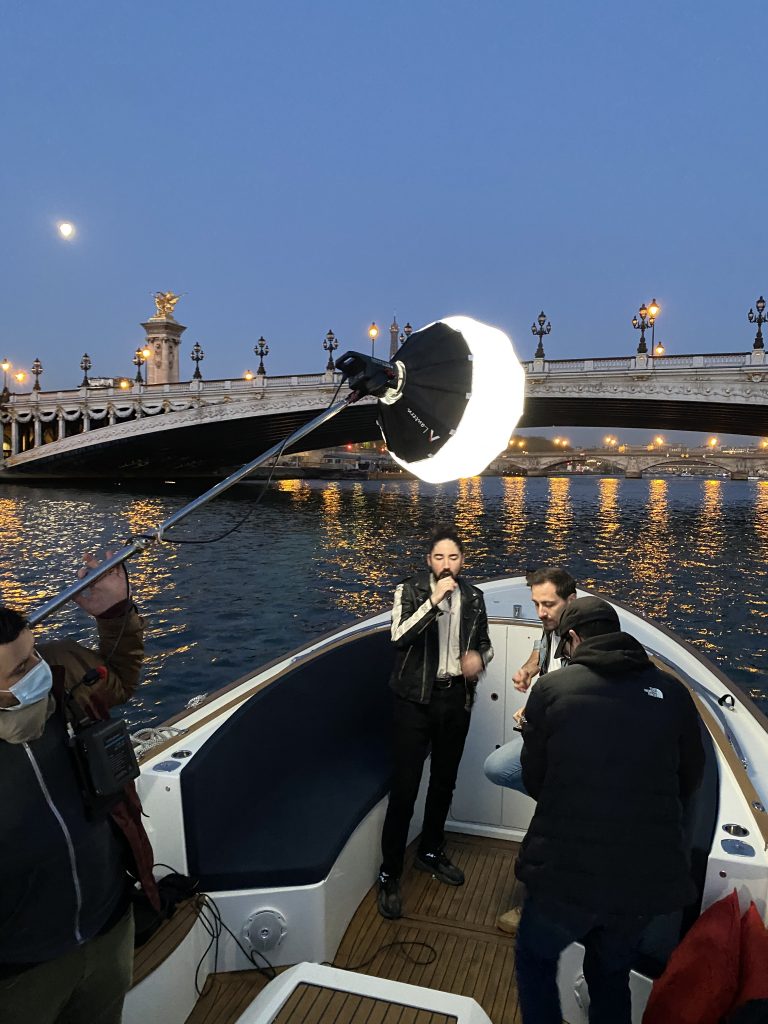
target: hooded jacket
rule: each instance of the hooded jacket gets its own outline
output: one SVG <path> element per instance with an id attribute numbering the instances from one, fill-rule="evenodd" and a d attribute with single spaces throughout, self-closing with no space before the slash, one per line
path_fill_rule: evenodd
<path id="1" fill-rule="evenodd" d="M 0 975 L 61 956 L 101 933 L 126 906 L 131 879 L 139 879 L 150 903 L 158 909 L 159 900 L 152 873 L 152 850 L 141 820 L 141 806 L 133 783 L 126 786 L 123 795 L 108 814 L 89 818 L 82 796 L 80 783 L 68 746 L 66 723 L 61 704 L 64 687 L 74 688 L 88 669 L 102 666 L 109 656 L 109 670 L 94 687 L 79 686 L 74 692 L 97 721 L 108 717 L 108 706 L 127 700 L 138 681 L 143 651 L 142 622 L 133 608 L 115 616 L 98 618 L 99 653 L 69 641 L 41 645 L 41 653 L 53 668 L 53 695 L 42 735 L 27 742 L 0 742 L 0 801 L 4 810 L 4 826 L 0 849 L 0 868 L 4 881 L 0 889 Z"/>
<path id="2" fill-rule="evenodd" d="M 391 688 L 401 697 L 423 704 L 430 702 L 439 660 L 439 642 L 437 621 L 442 612 L 431 603 L 431 573 L 425 572 L 407 579 L 396 588 L 392 618 L 392 639 L 397 649 L 395 664 L 390 681 Z M 460 633 L 460 648 L 462 655 L 470 650 L 478 651 L 486 667 L 494 655 L 489 638 L 486 609 L 482 592 L 458 575 L 457 580 L 461 594 Z"/>
<path id="3" fill-rule="evenodd" d="M 683 842 L 682 803 L 699 785 L 705 760 L 697 712 L 685 685 L 653 666 L 641 644 L 627 633 L 609 633 L 580 642 L 567 667 L 547 674 L 533 689 L 524 714 L 522 764 L 524 784 L 538 804 L 520 852 L 515 872 L 539 901 L 570 905 L 598 914 L 636 916 L 670 912 L 693 903 L 697 896 Z"/>

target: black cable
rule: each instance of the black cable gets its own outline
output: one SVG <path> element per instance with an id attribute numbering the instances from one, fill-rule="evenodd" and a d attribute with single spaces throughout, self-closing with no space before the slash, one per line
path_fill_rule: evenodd
<path id="1" fill-rule="evenodd" d="M 244 517 L 230 528 L 218 536 L 210 538 L 195 539 L 175 538 L 163 536 L 163 541 L 173 544 L 204 544 L 215 543 L 225 538 L 240 528 L 246 522 L 265 495 L 272 480 L 274 472 L 288 442 L 290 434 L 282 442 L 279 450 L 273 457 L 269 477 L 264 481 L 260 492 Z M 339 383 L 326 409 L 330 408 L 335 402 L 344 381 L 343 378 Z M 140 538 L 149 540 L 154 539 L 152 535 L 144 534 L 139 534 L 130 539 Z"/>
<path id="2" fill-rule="evenodd" d="M 351 971 L 358 971 L 368 966 L 382 953 L 393 948 L 411 946 L 417 946 L 425 948 L 431 955 L 426 959 L 421 960 L 411 956 L 403 950 L 403 957 L 418 966 L 428 966 L 435 962 L 438 955 L 436 949 L 428 943 L 415 940 L 397 940 L 380 946 L 373 955 L 363 962 L 353 965 L 324 962 L 329 966 Z"/>

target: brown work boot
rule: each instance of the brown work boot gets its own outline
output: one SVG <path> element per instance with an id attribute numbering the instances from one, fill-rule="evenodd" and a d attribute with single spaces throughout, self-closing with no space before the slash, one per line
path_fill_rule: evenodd
<path id="1" fill-rule="evenodd" d="M 496 927 L 506 933 L 511 934 L 516 934 L 518 930 L 521 918 L 522 908 L 518 906 L 512 908 L 498 917 L 496 921 Z"/>

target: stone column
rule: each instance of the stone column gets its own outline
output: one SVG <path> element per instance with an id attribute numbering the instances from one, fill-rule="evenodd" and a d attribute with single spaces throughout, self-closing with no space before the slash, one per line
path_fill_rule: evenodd
<path id="1" fill-rule="evenodd" d="M 33 447 L 39 447 L 42 443 L 42 425 L 40 420 L 36 415 L 33 420 Z"/>
<path id="2" fill-rule="evenodd" d="M 395 317 L 389 329 L 390 335 L 390 348 L 389 359 L 392 360 L 397 352 L 399 345 L 399 326 Z"/>
<path id="3" fill-rule="evenodd" d="M 142 325 L 147 334 L 147 345 L 153 353 L 145 365 L 148 385 L 178 383 L 180 379 L 179 360 L 179 350 L 181 334 L 186 330 L 186 326 L 180 324 L 170 315 L 152 317 Z"/>
<path id="4" fill-rule="evenodd" d="M 15 455 L 19 453 L 19 426 L 18 422 L 15 418 L 11 420 L 11 455 Z"/>
<path id="5" fill-rule="evenodd" d="M 57 416 L 58 429 L 57 430 L 57 439 L 60 440 L 64 439 L 66 435 L 66 423 L 65 418 L 63 412 L 59 409 Z"/>

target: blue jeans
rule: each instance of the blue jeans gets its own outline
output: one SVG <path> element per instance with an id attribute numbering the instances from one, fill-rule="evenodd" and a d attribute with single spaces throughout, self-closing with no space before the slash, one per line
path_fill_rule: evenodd
<path id="1" fill-rule="evenodd" d="M 525 903 L 517 935 L 516 956 L 516 971 L 519 1001 L 523 1024 L 562 1024 L 562 1015 L 557 984 L 558 961 L 563 950 L 574 941 L 582 942 L 585 948 L 584 973 L 590 995 L 589 1024 L 631 1024 L 630 969 L 643 932 L 648 922 L 648 918 L 606 919 L 574 907 L 546 908 L 540 906 L 529 896 Z"/>
<path id="2" fill-rule="evenodd" d="M 498 748 L 489 755 L 484 764 L 484 774 L 494 784 L 515 790 L 525 795 L 529 795 L 523 783 L 521 761 L 521 754 L 523 746 L 522 734 L 516 733 L 514 739 Z"/>

